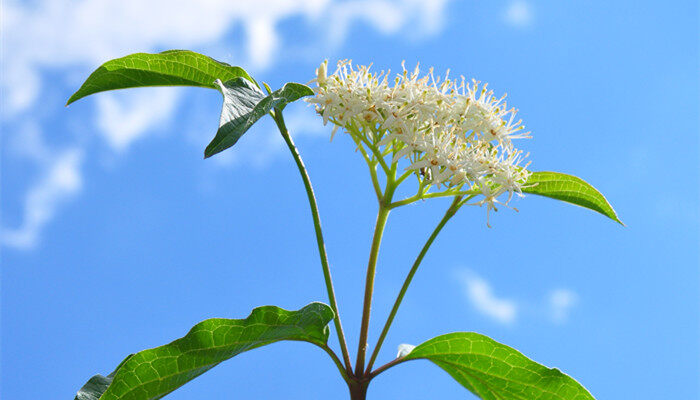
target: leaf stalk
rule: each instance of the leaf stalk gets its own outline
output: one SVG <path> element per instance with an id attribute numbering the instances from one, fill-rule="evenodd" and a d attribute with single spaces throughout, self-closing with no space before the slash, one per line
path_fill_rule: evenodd
<path id="1" fill-rule="evenodd" d="M 308 199 L 309 205 L 311 210 L 321 264 L 330 305 L 335 315 L 333 319 L 346 369 L 348 371 L 352 371 L 352 366 L 342 325 L 336 299 L 327 255 L 324 242 L 318 208 L 315 196 L 307 170 L 285 124 L 281 109 L 276 109 L 271 114 L 284 140 L 288 147 L 297 166 L 304 184 Z"/>

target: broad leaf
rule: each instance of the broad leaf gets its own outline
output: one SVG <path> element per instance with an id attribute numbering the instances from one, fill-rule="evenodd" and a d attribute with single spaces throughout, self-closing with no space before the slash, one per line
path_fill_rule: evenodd
<path id="1" fill-rule="evenodd" d="M 77 394 L 75 400 L 98 400 L 101 395 L 105 392 L 112 382 L 115 375 L 122 365 L 128 361 L 133 355 L 132 353 L 122 361 L 113 372 L 106 376 L 100 375 L 96 375 L 89 379 L 87 383 L 83 386 Z"/>
<path id="2" fill-rule="evenodd" d="M 470 332 L 459 332 L 440 336 L 430 340 L 414 348 L 403 360 L 428 359 L 443 369 L 466 388 L 484 400 L 593 400 L 592 395 L 575 380 L 556 369 L 550 369 L 529 359 L 514 349 L 499 343 L 483 335 Z"/>
<path id="3" fill-rule="evenodd" d="M 153 54 L 145 53 L 137 53 L 106 62 L 91 74 L 78 91 L 71 96 L 67 103 L 68 104 L 94 93 L 118 89 L 153 86 L 191 86 L 211 88 L 216 89 L 215 81 L 219 79 L 225 82 L 240 77 L 253 81 L 246 71 L 241 68 L 217 61 L 211 58 L 191 51 L 181 50 L 170 50 L 160 53 Z"/>
<path id="4" fill-rule="evenodd" d="M 205 150 L 205 159 L 234 145 L 238 140 L 254 123 L 273 109 L 283 109 L 287 104 L 306 96 L 312 95 L 313 91 L 307 86 L 296 83 L 288 83 L 282 88 L 266 96 L 258 87 L 245 78 L 241 77 L 224 83 L 220 80 L 216 81 L 224 97 L 224 103 L 221 115 L 219 128 L 214 138 Z"/>
<path id="5" fill-rule="evenodd" d="M 89 380 L 76 396 L 75 400 L 150 400 L 159 399 L 222 362 L 246 351 L 282 340 L 306 341 L 321 346 L 326 344 L 329 333 L 328 323 L 333 319 L 334 314 L 330 307 L 321 303 L 313 303 L 297 311 L 288 311 L 272 306 L 265 306 L 254 309 L 248 318 L 240 320 L 219 318 L 206 320 L 196 325 L 183 337 L 169 344 L 130 355 L 107 377 L 97 375 Z"/>
<path id="6" fill-rule="evenodd" d="M 561 173 L 544 171 L 546 172 L 535 172 L 531 175 L 522 191 L 528 193 L 544 196 L 563 201 L 596 211 L 623 225 L 612 207 L 603 195 L 592 186 L 583 180 L 574 176 Z"/>

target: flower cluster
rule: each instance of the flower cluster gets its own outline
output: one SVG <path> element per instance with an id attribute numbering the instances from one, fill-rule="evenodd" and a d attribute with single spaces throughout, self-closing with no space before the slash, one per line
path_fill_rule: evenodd
<path id="1" fill-rule="evenodd" d="M 515 120 L 516 109 L 508 109 L 503 97 L 499 98 L 477 81 L 467 82 L 463 78 L 453 81 L 446 75 L 443 80 L 435 79 L 431 68 L 427 75 L 420 77 L 418 67 L 410 74 L 404 67 L 402 73 L 392 79 L 389 72 L 370 73 L 370 66 L 353 67 L 349 61 L 340 61 L 335 73 L 328 77 L 326 61 L 317 70 L 315 96 L 307 100 L 315 105 L 325 124 L 329 121 L 335 125 L 333 135 L 339 126 L 356 138 L 356 142 L 377 148 L 380 154 L 393 154 L 393 163 L 403 159 L 408 161 L 407 169 L 416 171 L 416 175 L 427 184 L 450 189 L 463 187 L 483 194 L 484 198 L 476 204 L 487 204 L 489 210 L 495 209 L 496 197 L 508 192 L 507 204 L 514 193 L 521 194 L 521 188 L 529 176 L 527 165 L 519 166 L 524 157 L 521 151 L 514 148 L 512 139 L 529 138 L 529 132 L 525 132 L 520 121 Z"/>

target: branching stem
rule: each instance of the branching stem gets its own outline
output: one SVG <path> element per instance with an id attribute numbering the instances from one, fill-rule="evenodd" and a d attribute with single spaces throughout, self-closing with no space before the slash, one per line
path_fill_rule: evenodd
<path id="1" fill-rule="evenodd" d="M 368 166 L 373 186 L 375 193 L 377 197 L 377 200 L 381 200 L 382 196 L 383 196 L 381 188 L 378 180 L 376 168 L 377 164 L 377 161 L 372 161 L 363 146 L 358 142 L 356 142 L 358 146 L 358 150 L 359 150 Z"/>
<path id="2" fill-rule="evenodd" d="M 464 191 L 451 191 L 431 193 L 424 194 L 422 193 L 417 193 L 417 194 L 399 201 L 394 202 L 390 204 L 391 209 L 405 205 L 410 204 L 419 200 L 433 198 L 447 197 L 460 196 L 458 197 L 466 196 L 470 196 L 469 198 L 473 197 L 473 195 L 478 193 L 475 191 L 468 190 Z"/>
<path id="3" fill-rule="evenodd" d="M 443 217 L 431 234 L 421 250 L 407 276 L 402 286 L 376 344 L 367 366 L 367 371 L 370 371 L 378 355 L 384 340 L 389 330 L 394 319 L 411 282 L 421 263 L 425 255 L 440 232 L 446 224 L 457 211 L 461 205 L 462 196 L 457 196 L 445 213 Z"/>

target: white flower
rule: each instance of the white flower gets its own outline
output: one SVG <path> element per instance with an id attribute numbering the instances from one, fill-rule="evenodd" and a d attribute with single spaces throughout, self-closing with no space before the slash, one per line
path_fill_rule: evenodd
<path id="1" fill-rule="evenodd" d="M 448 190 L 461 187 L 479 191 L 485 197 L 475 205 L 487 204 L 487 210 L 495 209 L 496 197 L 508 192 L 507 205 L 514 193 L 521 196 L 521 188 L 530 176 L 526 166 L 519 166 L 525 156 L 513 146 L 513 139 L 529 138 L 529 132 L 525 132 L 520 120 L 515 119 L 516 109 L 506 107 L 505 96 L 497 97 L 478 81 L 467 82 L 464 78 L 453 81 L 446 75 L 443 80 L 434 78 L 432 68 L 425 76 L 420 77 L 418 66 L 410 74 L 405 68 L 392 80 L 389 72 L 370 73 L 370 66 L 353 67 L 350 61 L 340 61 L 334 74 L 327 76 L 327 62 L 322 63 L 316 72 L 315 96 L 306 100 L 315 105 L 325 124 L 331 121 L 335 126 L 333 132 L 339 127 L 343 129 L 362 145 L 373 147 L 382 154 L 392 155 L 392 163 L 408 161 L 406 169 L 416 171 L 416 177 L 427 185 Z"/>

